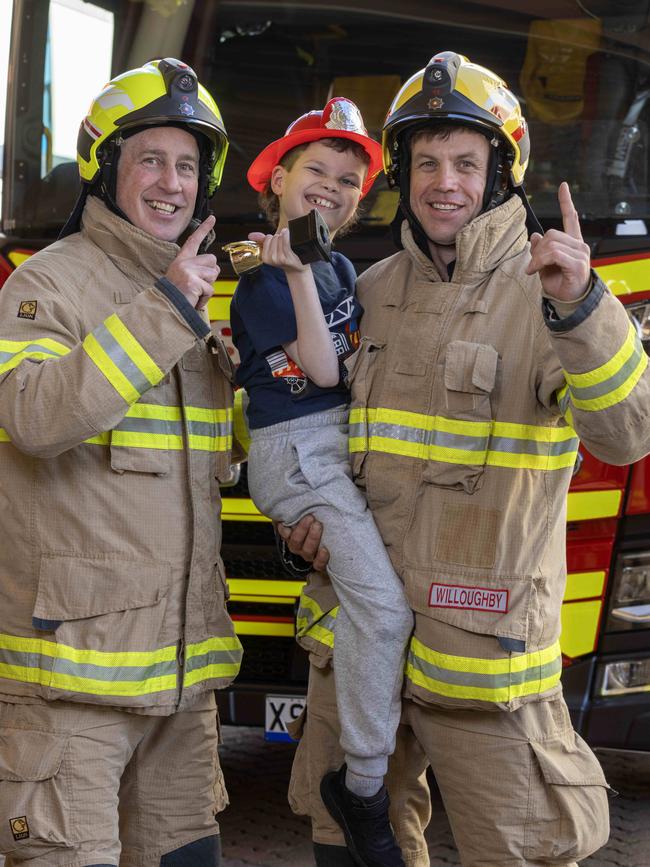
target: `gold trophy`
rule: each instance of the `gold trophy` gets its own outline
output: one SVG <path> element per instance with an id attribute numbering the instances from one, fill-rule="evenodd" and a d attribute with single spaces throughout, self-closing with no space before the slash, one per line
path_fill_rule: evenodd
<path id="1" fill-rule="evenodd" d="M 331 261 L 331 241 L 328 228 L 323 218 L 316 209 L 312 209 L 308 215 L 288 221 L 291 247 L 304 265 L 320 260 Z M 233 269 L 238 276 L 245 274 L 252 274 L 262 266 L 262 248 L 257 242 L 248 240 L 230 242 L 222 247 L 223 251 L 229 254 Z"/>

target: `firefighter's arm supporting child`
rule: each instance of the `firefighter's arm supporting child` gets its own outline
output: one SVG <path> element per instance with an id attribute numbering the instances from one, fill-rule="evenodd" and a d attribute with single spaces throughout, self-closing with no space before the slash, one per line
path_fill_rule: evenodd
<path id="1" fill-rule="evenodd" d="M 284 269 L 294 305 L 297 329 L 297 340 L 283 345 L 283 349 L 312 381 L 320 387 L 333 387 L 339 382 L 340 374 L 338 361 L 332 339 L 324 317 L 311 267 L 303 264 L 291 248 L 288 228 L 282 228 L 274 235 L 264 235 L 260 233 L 250 233 L 249 238 L 262 246 L 263 263 Z"/>

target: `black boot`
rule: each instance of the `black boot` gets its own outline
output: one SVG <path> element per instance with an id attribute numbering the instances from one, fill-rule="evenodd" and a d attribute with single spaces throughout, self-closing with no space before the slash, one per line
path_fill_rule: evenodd
<path id="1" fill-rule="evenodd" d="M 318 867 L 356 867 L 356 863 L 350 854 L 347 848 L 343 846 L 328 845 L 314 842 L 313 844 L 315 863 Z"/>
<path id="2" fill-rule="evenodd" d="M 219 867 L 221 860 L 221 844 L 219 835 L 212 835 L 186 845 L 163 856 L 160 861 L 160 867 Z"/>
<path id="3" fill-rule="evenodd" d="M 388 817 L 389 797 L 384 785 L 377 794 L 369 798 L 357 796 L 345 787 L 346 764 L 337 771 L 328 773 L 323 777 L 320 788 L 323 801 L 331 815 L 343 830 L 349 851 L 358 867 L 405 867 L 400 848 L 397 843 Z"/>

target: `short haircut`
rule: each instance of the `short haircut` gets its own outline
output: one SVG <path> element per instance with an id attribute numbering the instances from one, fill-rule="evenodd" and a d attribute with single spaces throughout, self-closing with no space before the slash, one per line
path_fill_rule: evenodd
<path id="1" fill-rule="evenodd" d="M 316 141 L 325 145 L 340 153 L 352 152 L 358 158 L 368 167 L 370 163 L 370 158 L 364 147 L 357 142 L 347 138 L 339 137 L 317 139 Z M 271 183 L 270 178 L 264 189 L 259 195 L 258 199 L 260 206 L 268 221 L 276 229 L 279 221 L 280 204 L 279 197 L 271 190 Z M 283 156 L 279 162 L 289 172 L 298 158 L 313 142 L 306 142 L 291 149 Z M 337 237 L 354 226 L 358 219 L 357 212 L 351 218 L 337 233 Z"/>

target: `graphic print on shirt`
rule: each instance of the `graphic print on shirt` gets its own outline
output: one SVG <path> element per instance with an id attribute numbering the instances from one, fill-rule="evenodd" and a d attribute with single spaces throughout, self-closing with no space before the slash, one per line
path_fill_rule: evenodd
<path id="1" fill-rule="evenodd" d="M 265 356 L 267 362 L 271 370 L 273 377 L 284 379 L 290 390 L 292 395 L 299 395 L 306 389 L 308 382 L 306 375 L 290 357 L 281 348 L 273 351 Z"/>
<path id="2" fill-rule="evenodd" d="M 330 332 L 337 357 L 342 359 L 348 357 L 360 344 L 358 320 L 352 318 L 354 307 L 354 300 L 351 296 L 341 302 L 334 310 L 325 315 L 325 321 Z M 293 396 L 301 395 L 307 387 L 309 381 L 305 374 L 295 362 L 280 348 L 268 353 L 265 358 L 271 370 L 273 377 L 282 378 L 288 386 Z M 343 330 L 334 330 L 343 327 Z"/>

